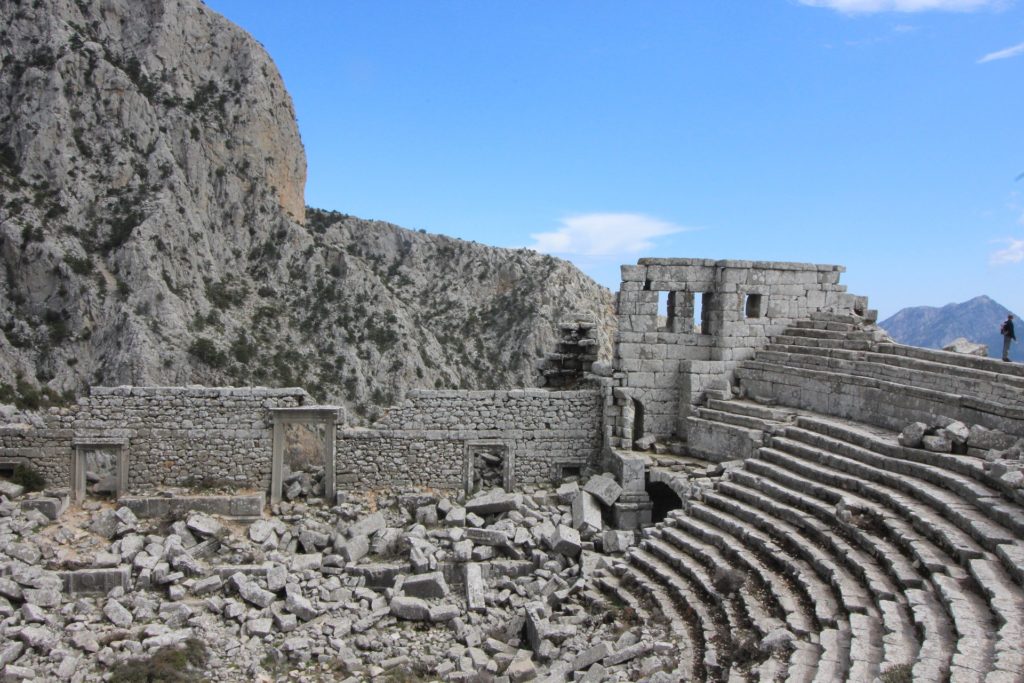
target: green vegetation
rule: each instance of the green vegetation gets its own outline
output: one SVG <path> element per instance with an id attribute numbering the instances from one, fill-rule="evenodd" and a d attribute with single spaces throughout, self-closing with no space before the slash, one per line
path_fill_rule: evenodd
<path id="1" fill-rule="evenodd" d="M 11 481 L 14 483 L 23 486 L 28 492 L 35 492 L 44 490 L 46 483 L 44 476 L 29 465 L 23 463 L 15 466 Z"/>
<path id="2" fill-rule="evenodd" d="M 224 367 L 227 361 L 227 357 L 225 353 L 216 347 L 213 341 L 206 337 L 197 337 L 189 347 L 189 353 L 205 364 L 212 368 L 219 369 Z"/>
<path id="3" fill-rule="evenodd" d="M 882 672 L 880 678 L 883 683 L 912 683 L 913 679 L 912 674 L 912 664 L 906 663 L 900 665 L 891 667 Z"/>
<path id="4" fill-rule="evenodd" d="M 148 657 L 130 660 L 114 666 L 109 681 L 115 683 L 183 683 L 205 680 L 199 675 L 208 660 L 209 654 L 204 642 L 196 638 L 190 638 L 179 646 L 169 646 L 161 648 Z"/>

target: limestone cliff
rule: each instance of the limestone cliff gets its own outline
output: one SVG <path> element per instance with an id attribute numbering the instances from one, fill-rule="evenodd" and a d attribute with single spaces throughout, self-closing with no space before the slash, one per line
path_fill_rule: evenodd
<path id="1" fill-rule="evenodd" d="M 304 206 L 305 158 L 291 102 L 270 56 L 248 34 L 194 0 L 12 0 L 0 3 L 0 251 L 0 402 L 36 403 L 69 396 L 91 384 L 247 383 L 307 386 L 319 399 L 343 401 L 359 414 L 371 414 L 412 386 L 478 387 L 528 383 L 537 354 L 552 347 L 556 318 L 575 309 L 587 310 L 610 322 L 610 295 L 567 263 L 527 252 L 500 250 L 315 211 L 307 223 Z"/>

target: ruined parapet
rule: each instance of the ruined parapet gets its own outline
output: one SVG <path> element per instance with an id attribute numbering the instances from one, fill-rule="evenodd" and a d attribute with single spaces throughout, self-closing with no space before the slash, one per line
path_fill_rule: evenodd
<path id="1" fill-rule="evenodd" d="M 598 357 L 600 342 L 597 336 L 597 323 L 591 320 L 570 320 L 559 323 L 561 338 L 554 352 L 547 353 L 539 367 L 541 375 L 538 385 L 551 389 L 571 389 L 582 383 Z"/>

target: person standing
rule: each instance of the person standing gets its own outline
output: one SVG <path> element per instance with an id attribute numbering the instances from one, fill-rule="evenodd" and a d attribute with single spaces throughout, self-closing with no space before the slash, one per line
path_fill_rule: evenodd
<path id="1" fill-rule="evenodd" d="M 1014 316 L 1009 314 L 1006 321 L 1001 325 L 1000 331 L 1004 338 L 1002 356 L 1002 361 L 1010 362 L 1009 353 L 1011 341 L 1016 341 L 1013 320 Z"/>

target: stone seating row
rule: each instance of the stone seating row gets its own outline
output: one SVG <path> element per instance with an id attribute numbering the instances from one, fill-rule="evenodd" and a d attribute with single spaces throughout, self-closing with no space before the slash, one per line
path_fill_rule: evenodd
<path id="1" fill-rule="evenodd" d="M 986 401 L 996 401 L 1019 406 L 1024 404 L 1024 380 L 1010 376 L 1002 377 L 993 372 L 959 369 L 925 361 L 914 361 L 912 366 L 902 357 L 859 350 L 853 351 L 843 348 L 823 348 L 774 342 L 757 353 L 757 360 L 797 367 L 849 374 L 930 389 L 951 394 L 973 396 Z"/>
<path id="2" fill-rule="evenodd" d="M 884 625 L 882 670 L 907 656 L 908 633 L 920 633 L 923 639 L 914 656 L 914 677 L 929 680 L 937 673 L 948 672 L 953 679 L 971 680 L 981 670 L 992 680 L 1016 680 L 1024 675 L 1017 644 L 1024 628 L 1020 582 L 1020 506 L 1006 491 L 989 485 L 983 470 L 966 457 L 934 454 L 919 458 L 891 438 L 820 418 L 798 417 L 795 425 L 788 426 L 726 483 L 705 502 L 717 502 L 715 496 L 728 496 L 733 502 L 718 507 L 737 513 L 736 498 L 756 509 L 784 538 L 801 538 L 792 528 L 798 524 L 805 540 L 858 567 L 855 578 L 869 589 Z M 839 519 L 836 506 L 870 517 L 871 533 Z M 835 573 L 835 569 L 812 551 L 802 551 L 816 570 Z M 757 524 L 758 512 L 735 515 L 742 521 Z M 828 539 L 829 529 L 837 529 L 850 543 Z M 863 444 L 876 444 L 883 453 L 863 448 Z M 953 469 L 935 464 L 969 463 Z M 854 443 L 835 437 L 845 433 Z M 801 513 L 817 522 L 802 521 Z M 871 553 L 881 561 L 872 564 Z"/>

